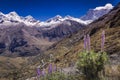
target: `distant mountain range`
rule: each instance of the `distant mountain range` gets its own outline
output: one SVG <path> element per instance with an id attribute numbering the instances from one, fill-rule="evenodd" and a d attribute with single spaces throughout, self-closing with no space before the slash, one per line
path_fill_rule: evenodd
<path id="1" fill-rule="evenodd" d="M 56 16 L 47 20 L 43 22 L 39 22 L 41 21 L 35 19 L 31 16 L 29 15 L 25 17 L 20 16 L 14 11 L 7 14 L 2 14 L 4 13 L 0 12 L 0 25 L 14 25 L 19 23 L 23 23 L 28 26 L 34 26 L 41 27 L 45 26 L 43 27 L 47 26 L 56 25 L 60 24 L 66 20 L 70 20 L 78 22 L 82 24 L 86 24 L 86 25 L 92 22 L 92 21 L 97 19 L 110 11 L 113 7 L 112 5 L 108 3 L 109 4 L 105 4 L 107 5 L 100 7 L 96 7 L 95 9 L 91 9 L 87 12 L 88 13 L 80 18 L 75 18 L 68 15 L 64 17 L 60 16 L 61 15 L 56 15 Z"/>
<path id="2" fill-rule="evenodd" d="M 0 54 L 3 55 L 12 55 L 8 53 L 15 53 L 15 55 L 25 56 L 26 55 L 35 55 L 42 52 L 43 51 L 54 43 L 62 39 L 67 36 L 71 35 L 74 33 L 78 32 L 78 31 L 86 26 L 92 22 L 110 11 L 113 7 L 111 4 L 106 4 L 105 6 L 101 7 L 96 7 L 96 8 L 89 11 L 88 12 L 86 15 L 80 18 L 75 18 L 68 15 L 64 17 L 58 15 L 43 22 L 40 21 L 35 19 L 31 16 L 30 15 L 25 17 L 20 16 L 15 12 L 11 12 L 7 14 L 2 14 L 4 13 L 0 12 Z"/>

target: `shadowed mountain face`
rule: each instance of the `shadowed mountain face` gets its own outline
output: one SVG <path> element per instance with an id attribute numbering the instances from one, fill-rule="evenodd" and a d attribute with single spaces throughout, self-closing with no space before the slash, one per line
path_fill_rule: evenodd
<path id="1" fill-rule="evenodd" d="M 76 32 L 80 29 L 86 25 L 81 24 L 77 22 L 73 21 L 69 20 L 71 21 L 67 21 L 64 23 L 64 22 L 58 25 L 56 25 L 56 27 L 51 29 L 45 30 L 40 29 L 42 28 L 36 27 L 31 27 L 27 26 L 22 23 L 16 25 L 6 26 L 1 26 L 0 29 L 0 53 L 1 55 L 12 56 L 12 55 L 17 56 L 26 56 L 35 55 L 40 53 L 46 49 L 54 43 L 60 40 L 68 35 L 69 35 Z M 67 22 L 70 24 L 67 24 L 65 23 Z"/>
<path id="2" fill-rule="evenodd" d="M 64 37 L 66 37 L 66 35 L 70 35 L 77 32 L 81 29 L 87 25 L 81 24 L 80 24 L 77 22 L 71 20 L 67 20 L 65 21 L 61 24 L 60 24 L 56 27 L 52 29 L 45 31 L 47 30 L 43 31 L 43 36 L 45 37 L 49 37 L 50 42 L 52 40 L 57 40 L 57 41 L 63 38 Z"/>
<path id="3" fill-rule="evenodd" d="M 2 29 L 1 27 L 0 34 L 0 51 L 1 55 L 22 55 L 20 56 L 29 55 L 34 55 L 40 52 L 39 46 L 40 45 L 42 44 L 36 42 L 39 40 L 39 39 L 34 36 L 34 35 L 38 33 L 36 29 L 28 27 L 22 24 L 15 26 L 9 26 L 8 28 L 4 28 Z M 36 45 L 37 43 L 38 45 Z"/>

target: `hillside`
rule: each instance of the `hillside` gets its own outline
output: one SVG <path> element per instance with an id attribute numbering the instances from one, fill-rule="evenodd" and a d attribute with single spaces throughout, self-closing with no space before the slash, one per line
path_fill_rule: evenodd
<path id="1" fill-rule="evenodd" d="M 116 64 L 118 64 L 120 61 L 120 57 L 119 59 L 120 55 L 120 2 L 118 5 L 107 14 L 101 17 L 97 20 L 92 23 L 85 28 L 84 29 L 84 30 L 86 34 L 90 34 L 91 38 L 91 44 L 92 50 L 93 48 L 96 52 L 100 51 L 100 47 L 101 37 L 100 37 L 102 30 L 105 30 L 106 36 L 105 46 L 105 50 L 110 57 L 111 61 L 111 63 Z M 59 61 L 59 65 L 61 64 L 63 66 L 67 66 L 71 64 L 71 63 L 76 61 L 77 59 L 77 57 L 78 53 L 82 51 L 83 49 L 83 30 L 81 30 L 76 34 L 74 34 L 60 41 L 56 44 L 53 45 L 50 49 L 45 52 L 47 54 L 53 54 L 57 61 L 58 59 Z M 68 61 L 67 62 L 67 63 L 64 62 Z"/>
<path id="2" fill-rule="evenodd" d="M 76 26 L 71 26 L 73 27 L 71 28 L 65 27 L 61 27 L 55 28 L 50 31 L 48 29 L 48 31 L 43 33 L 45 37 L 48 36 L 51 40 L 51 37 L 55 38 L 63 36 L 61 37 L 63 38 L 66 33 L 66 30 L 69 30 L 71 34 L 66 37 L 58 42 L 56 43 L 49 43 L 49 45 L 47 43 L 47 47 L 50 47 L 46 50 L 47 51 L 41 52 L 45 54 L 39 54 L 39 55 L 27 58 L 12 58 L 8 59 L 5 57 L 1 57 L 1 63 L 5 63 L 0 66 L 1 70 L 4 74 L 0 75 L 1 78 L 1 76 L 4 78 L 12 78 L 20 80 L 24 80 L 26 78 L 32 77 L 36 76 L 36 69 L 41 63 L 42 58 L 45 62 L 48 62 L 50 53 L 51 54 L 53 54 L 54 62 L 57 63 L 58 66 L 63 67 L 68 67 L 72 65 L 73 63 L 75 66 L 78 56 L 78 52 L 79 54 L 82 50 L 83 52 L 83 35 L 84 37 L 83 31 L 85 31 L 85 34 L 90 34 L 91 40 L 91 48 L 95 50 L 96 52 L 100 51 L 101 39 L 101 34 L 102 30 L 105 30 L 106 39 L 105 44 L 105 50 L 109 56 L 111 61 L 110 60 L 111 64 L 113 64 L 118 65 L 120 62 L 120 20 L 120 2 L 118 5 L 107 14 L 101 17 L 100 18 L 89 25 L 81 29 L 81 27 L 80 27 L 78 32 L 76 25 L 77 26 L 81 26 L 82 25 L 72 21 Z M 36 49 L 35 53 L 39 53 L 39 51 L 34 45 L 42 45 L 40 48 L 43 47 L 43 41 L 48 41 L 49 41 L 48 37 L 46 40 L 46 38 L 42 41 L 40 42 L 36 42 L 39 41 L 40 41 L 41 36 L 40 31 L 36 31 L 36 29 L 32 28 L 27 28 L 22 26 L 18 28 L 14 27 L 13 29 L 15 30 L 10 29 L 11 32 L 14 32 L 9 35 L 13 35 L 12 40 L 10 40 L 15 42 L 12 43 L 16 45 L 17 46 L 21 46 L 19 47 L 21 48 L 12 46 L 12 48 L 9 48 L 10 50 L 15 51 L 23 51 L 26 47 L 27 46 L 27 50 L 25 51 L 34 51 L 31 49 Z M 0 45 L 3 51 L 7 49 L 4 45 L 5 45 L 6 42 L 9 42 L 9 38 L 8 36 L 4 37 L 5 36 L 1 35 L 1 42 L 4 42 L 0 44 Z M 6 64 L 7 62 L 9 66 L 9 61 L 10 63 L 11 61 L 15 63 L 10 64 L 13 67 L 9 68 L 14 70 L 11 77 L 7 71 L 2 71 L 2 69 L 5 70 L 9 70 L 8 67 L 3 68 Z M 34 44 L 32 45 L 28 46 L 25 41 L 24 43 L 24 39 L 32 44 Z M 23 35 L 19 34 L 17 34 L 16 33 L 20 31 L 22 31 Z M 19 37 L 17 37 L 17 42 L 16 39 L 14 40 L 14 37 L 17 35 L 19 35 Z M 73 32 L 72 33 L 73 28 L 77 31 Z M 9 34 L 5 29 L 5 34 Z M 34 33 L 30 34 L 27 33 L 32 32 Z M 48 46 L 53 44 L 51 47 Z M 1 32 L 3 35 L 2 29 Z M 18 63 L 15 61 L 18 60 Z M 55 35 L 57 32 L 57 36 Z M 34 35 L 38 34 L 37 35 L 37 36 Z M 15 43 L 18 42 L 18 44 Z M 64 25 L 63 23 L 62 26 Z M 47 35 L 50 34 L 52 35 Z M 9 72 L 11 72 L 10 70 Z M 40 44 L 37 44 L 38 43 Z M 22 64 L 23 63 L 25 64 Z M 16 76 L 13 76 L 14 75 Z"/>
<path id="3" fill-rule="evenodd" d="M 35 55 L 39 53 L 48 46 L 52 44 L 53 44 L 53 42 L 49 42 L 49 41 L 40 37 L 36 37 L 37 34 L 41 34 L 41 32 L 37 32 L 39 31 L 35 28 L 29 27 L 21 23 L 22 24 L 19 24 L 15 26 L 10 26 L 2 28 L 1 26 L 0 31 L 0 53 L 1 55 L 12 56 L 26 56 Z M 44 45 L 43 43 L 44 41 Z"/>
<path id="4" fill-rule="evenodd" d="M 38 55 L 35 57 L 29 59 L 31 59 L 33 63 L 29 64 L 25 69 L 27 68 L 28 75 L 35 76 L 36 74 L 35 69 L 39 66 L 41 65 L 41 61 L 42 59 L 47 63 L 49 61 L 49 57 L 52 53 L 54 61 L 59 67 L 65 68 L 63 67 L 68 67 L 72 65 L 75 65 L 78 58 L 78 53 L 79 53 L 84 50 L 83 43 L 83 35 L 84 37 L 83 31 L 85 31 L 85 34 L 90 34 L 91 40 L 91 48 L 96 52 L 100 51 L 101 41 L 101 34 L 104 29 L 105 31 L 105 37 L 106 35 L 105 42 L 105 50 L 109 56 L 110 60 L 110 63 L 111 67 L 107 67 L 108 72 L 110 76 L 117 75 L 119 75 L 120 55 L 120 3 L 115 7 L 107 14 L 101 17 L 97 20 L 92 23 L 86 27 L 85 27 L 77 32 L 77 33 L 69 35 L 69 36 L 52 45 L 52 46 L 43 53 L 45 54 L 44 56 Z M 32 71 L 33 72 L 28 72 L 28 71 Z M 22 70 L 23 72 L 26 70 Z M 21 75 L 23 75 L 22 73 Z M 114 68 L 116 69 L 113 69 Z"/>
<path id="5" fill-rule="evenodd" d="M 110 58 L 110 64 L 114 66 L 111 67 L 119 67 L 114 69 L 116 70 L 110 68 L 108 69 L 112 72 L 114 71 L 114 73 L 111 73 L 113 75 L 117 73 L 118 73 L 119 70 L 117 70 L 120 67 L 117 65 L 120 65 L 120 34 L 120 5 L 119 3 L 116 7 L 107 14 L 101 17 L 97 20 L 92 23 L 82 30 L 81 29 L 78 33 L 71 35 L 68 37 L 62 40 L 55 44 L 46 51 L 45 50 L 45 54 L 48 56 L 51 54 L 53 54 L 55 63 L 57 62 L 57 65 L 61 67 L 68 67 L 72 65 L 75 65 L 78 58 L 78 53 L 79 53 L 84 50 L 83 43 L 83 35 L 84 37 L 83 31 L 85 31 L 85 34 L 90 34 L 91 40 L 91 48 L 95 50 L 96 52 L 100 51 L 101 41 L 101 34 L 103 30 L 105 30 L 105 34 L 106 38 L 105 43 L 105 50 L 109 56 Z M 34 65 L 35 63 L 37 67 L 40 63 L 41 57 L 40 59 L 38 55 L 34 60 L 35 60 Z M 43 57 L 43 59 L 47 60 L 46 59 L 46 58 Z M 39 61 L 36 60 L 38 59 Z"/>

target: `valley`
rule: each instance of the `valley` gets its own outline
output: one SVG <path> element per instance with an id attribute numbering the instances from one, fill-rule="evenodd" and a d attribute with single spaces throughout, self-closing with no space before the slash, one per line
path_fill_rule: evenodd
<path id="1" fill-rule="evenodd" d="M 33 80 L 35 79 L 27 79 L 30 78 L 35 77 L 37 76 L 36 69 L 42 65 L 44 60 L 46 64 L 44 68 L 47 69 L 50 61 L 52 57 L 52 63 L 56 65 L 57 65 L 58 68 L 63 68 L 68 70 L 71 66 L 76 67 L 77 62 L 78 58 L 78 54 L 84 50 L 84 43 L 83 39 L 85 34 L 89 34 L 90 35 L 91 43 L 91 49 L 95 51 L 95 52 L 99 52 L 101 49 L 101 37 L 100 37 L 103 30 L 105 31 L 105 43 L 104 50 L 107 54 L 109 57 L 109 61 L 110 65 L 106 65 L 106 69 L 108 73 L 107 77 L 108 76 L 117 76 L 119 80 L 120 78 L 120 71 L 119 73 L 120 65 L 120 14 L 120 3 L 118 3 L 114 8 L 111 4 L 106 4 L 102 9 L 97 7 L 97 8 L 90 10 L 87 14 L 80 18 L 76 18 L 69 16 L 62 17 L 58 15 L 52 18 L 51 18 L 44 22 L 40 22 L 39 20 L 35 20 L 32 16 L 23 17 L 19 16 L 16 12 L 12 12 L 8 14 L 6 14 L 0 13 L 0 80 Z M 110 68 L 113 67 L 113 66 L 117 68 L 114 70 Z M 110 72 L 114 71 L 114 73 L 113 74 Z M 90 16 L 94 14 L 96 15 L 92 16 Z M 111 66 L 111 67 L 107 67 L 107 66 Z"/>

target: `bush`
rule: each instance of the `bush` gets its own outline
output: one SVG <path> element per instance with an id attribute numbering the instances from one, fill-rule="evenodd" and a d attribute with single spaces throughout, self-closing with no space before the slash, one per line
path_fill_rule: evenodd
<path id="1" fill-rule="evenodd" d="M 104 66 L 108 60 L 108 57 L 106 53 L 105 52 L 97 53 L 93 52 L 95 51 L 91 51 L 89 52 L 83 52 L 79 54 L 79 59 L 77 65 L 78 70 L 81 71 L 82 71 L 82 72 L 86 77 L 88 80 L 99 80 L 100 79 L 98 73 L 99 75 L 99 72 L 104 70 Z"/>

